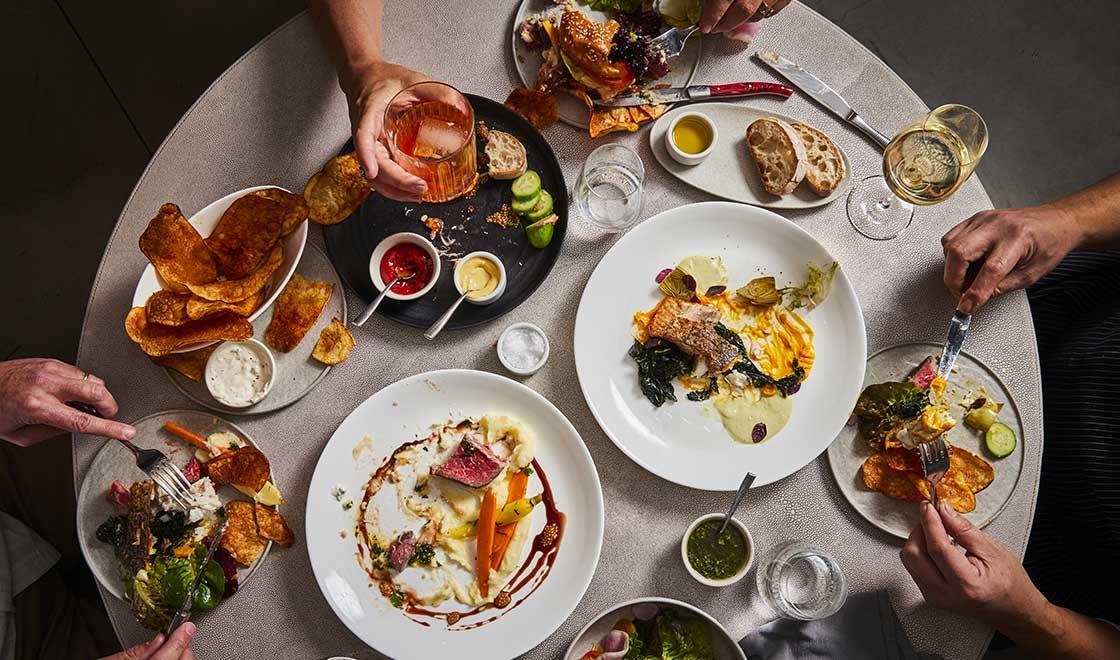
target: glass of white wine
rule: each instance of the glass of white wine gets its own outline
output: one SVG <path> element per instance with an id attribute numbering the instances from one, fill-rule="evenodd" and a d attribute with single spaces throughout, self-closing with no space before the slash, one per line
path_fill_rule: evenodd
<path id="1" fill-rule="evenodd" d="M 985 122 L 975 110 L 959 104 L 948 104 L 936 108 L 923 118 L 900 131 L 885 148 L 883 158 L 883 176 L 869 176 L 851 189 L 847 203 L 847 213 L 852 226 L 865 237 L 877 240 L 888 240 L 896 237 L 910 225 L 914 214 L 914 205 L 931 205 L 943 201 L 955 193 L 970 176 L 987 148 L 989 136 Z"/>

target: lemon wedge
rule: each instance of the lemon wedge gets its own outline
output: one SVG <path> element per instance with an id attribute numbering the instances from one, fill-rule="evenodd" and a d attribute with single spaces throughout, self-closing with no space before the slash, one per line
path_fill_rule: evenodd
<path id="1" fill-rule="evenodd" d="M 280 506 L 283 502 L 283 498 L 280 492 L 271 481 L 268 481 L 255 496 L 256 500 L 265 505 L 272 506 Z"/>

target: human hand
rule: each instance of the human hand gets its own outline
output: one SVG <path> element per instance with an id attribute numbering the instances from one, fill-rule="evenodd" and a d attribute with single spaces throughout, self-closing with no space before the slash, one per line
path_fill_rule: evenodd
<path id="1" fill-rule="evenodd" d="M 989 210 L 978 213 L 956 226 L 943 236 L 942 241 L 945 256 L 944 283 L 961 299 L 957 307 L 962 311 L 971 314 L 997 295 L 1023 288 L 1035 282 L 1051 270 L 1077 245 L 1079 240 L 1077 227 L 1058 210 L 1047 207 Z M 975 277 L 968 283 L 968 276 L 975 272 Z"/>
<path id="2" fill-rule="evenodd" d="M 998 628 L 1005 629 L 1036 619 L 1052 606 L 1031 581 L 1018 559 L 943 501 L 937 510 L 927 502 L 922 502 L 920 523 L 914 527 L 900 554 L 902 562 L 928 603 L 936 607 L 979 619 Z"/>
<path id="3" fill-rule="evenodd" d="M 168 639 L 163 633 L 159 633 L 149 642 L 132 647 L 124 651 L 102 659 L 103 660 L 194 660 L 195 656 L 188 646 L 196 630 L 196 626 L 189 621 L 181 625 Z"/>
<path id="4" fill-rule="evenodd" d="M 62 430 L 106 436 L 120 440 L 128 440 L 135 436 L 134 427 L 110 420 L 118 411 L 118 405 L 100 378 L 86 373 L 74 366 L 52 359 L 33 358 L 0 362 L 0 438 L 21 446 L 29 446 L 56 435 Z M 70 400 L 92 406 L 101 417 L 88 414 L 67 405 Z"/>
<path id="5" fill-rule="evenodd" d="M 383 134 L 385 109 L 394 96 L 403 89 L 416 83 L 429 80 L 427 76 L 398 65 L 385 62 L 379 62 L 356 71 L 345 86 L 350 112 L 352 131 L 357 157 L 372 187 L 384 196 L 401 201 L 420 201 L 427 187 L 422 179 L 408 172 L 391 159 Z"/>
<path id="6" fill-rule="evenodd" d="M 727 33 L 749 21 L 756 21 L 773 16 L 789 4 L 790 0 L 776 0 L 772 2 L 765 0 L 705 0 L 699 25 L 702 33 Z"/>

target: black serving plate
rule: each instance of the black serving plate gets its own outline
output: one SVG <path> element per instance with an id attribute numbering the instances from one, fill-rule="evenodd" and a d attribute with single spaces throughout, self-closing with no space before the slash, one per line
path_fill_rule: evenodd
<path id="1" fill-rule="evenodd" d="M 507 132 L 520 139 L 526 150 L 529 168 L 540 173 L 543 188 L 552 194 L 558 220 L 552 242 L 544 249 L 532 248 L 522 226 L 505 229 L 485 219 L 511 200 L 510 181 L 486 181 L 473 196 L 442 203 L 410 203 L 393 201 L 375 193 L 346 221 L 323 228 L 328 255 L 342 279 L 366 301 L 371 301 L 378 293 L 369 277 L 369 260 L 376 245 L 390 234 L 405 231 L 428 237 L 428 231 L 419 218 L 425 214 L 442 218 L 445 224 L 444 236 L 456 242 L 445 249 L 438 236 L 433 242 L 443 251 L 464 254 L 482 249 L 497 255 L 507 271 L 507 289 L 499 299 L 488 305 L 462 304 L 445 329 L 463 329 L 491 321 L 513 310 L 533 294 L 548 276 L 559 255 L 566 232 L 568 219 L 568 190 L 557 157 L 541 134 L 519 115 L 500 104 L 484 97 L 466 94 L 474 110 L 476 121 L 484 121 L 489 128 Z M 378 310 L 381 315 L 412 327 L 428 328 L 459 295 L 453 283 L 454 263 L 444 256 L 438 283 L 427 295 L 412 301 L 384 300 Z M 340 153 L 353 151 L 349 141 Z"/>

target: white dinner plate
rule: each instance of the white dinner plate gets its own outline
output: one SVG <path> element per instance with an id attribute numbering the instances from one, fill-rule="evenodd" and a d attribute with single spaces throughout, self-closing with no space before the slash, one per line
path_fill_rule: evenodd
<path id="1" fill-rule="evenodd" d="M 105 440 L 85 476 L 77 500 L 77 522 L 79 542 L 84 557 L 95 577 L 114 596 L 123 599 L 125 586 L 120 575 L 120 564 L 112 547 L 96 539 L 96 530 L 107 518 L 121 513 L 105 498 L 110 486 L 117 479 L 127 487 L 148 477 L 136 466 L 133 454 L 118 441 Z M 132 423 L 138 432 L 132 443 L 143 449 L 153 448 L 161 451 L 180 468 L 194 456 L 194 449 L 162 428 L 166 422 L 172 421 L 204 437 L 219 431 L 232 432 L 260 450 L 251 437 L 235 424 L 207 412 L 184 410 L 173 410 L 149 415 Z M 270 540 L 257 560 L 251 567 L 238 567 L 239 591 L 265 559 L 272 545 Z M 231 486 L 219 486 L 215 489 L 223 504 L 236 499 L 248 499 Z M 278 488 L 282 488 L 271 475 L 271 479 Z M 285 511 L 282 504 L 279 509 Z"/>
<path id="2" fill-rule="evenodd" d="M 306 529 L 308 553 L 319 588 L 339 619 L 371 648 L 398 660 L 448 657 L 501 659 L 519 656 L 544 640 L 564 622 L 582 598 L 597 565 L 603 536 L 604 512 L 601 487 L 592 459 L 576 429 L 549 401 L 526 386 L 495 374 L 470 370 L 444 370 L 420 374 L 391 384 L 364 401 L 342 422 L 324 448 L 311 479 L 307 498 Z M 374 470 L 401 444 L 428 435 L 433 424 L 491 413 L 504 414 L 519 420 L 534 433 L 536 457 L 553 490 L 557 507 L 567 518 L 553 569 L 535 592 L 488 624 L 469 629 L 449 628 L 441 619 L 424 626 L 408 618 L 385 599 L 356 560 L 357 544 L 353 532 L 359 505 L 346 510 L 331 492 L 339 485 L 356 498 Z M 359 452 L 357 461 L 353 450 L 368 434 L 372 439 L 372 451 Z M 545 516 L 539 510 L 534 514 L 532 535 L 543 528 Z M 529 492 L 540 489 L 536 475 L 530 477 Z"/>
<path id="3" fill-rule="evenodd" d="M 988 487 L 976 494 L 976 509 L 963 515 L 978 527 L 984 527 L 1002 512 L 1016 488 L 1023 466 L 1024 429 L 1018 409 L 1008 389 L 992 371 L 968 353 L 962 352 L 958 358 L 945 395 L 950 404 L 950 413 L 959 423 L 945 435 L 949 443 L 977 455 L 992 465 L 996 477 Z M 840 490 L 856 511 L 873 525 L 899 538 L 906 539 L 919 520 L 919 508 L 915 502 L 894 499 L 867 489 L 862 480 L 861 465 L 873 452 L 854 424 L 846 426 L 828 450 L 829 465 Z M 1019 440 L 1013 454 L 1000 459 L 994 457 L 983 447 L 982 435 L 962 423 L 963 408 L 956 404 L 968 399 L 969 404 L 981 390 L 1004 406 L 997 419 L 1012 428 Z M 939 358 L 943 346 L 929 343 L 910 343 L 883 349 L 867 360 L 864 386 L 882 382 L 904 380 L 929 354 Z"/>
<path id="4" fill-rule="evenodd" d="M 721 198 L 774 209 L 800 209 L 818 207 L 834 201 L 847 193 L 851 178 L 851 166 L 846 154 L 840 149 L 845 165 L 845 177 L 834 191 L 826 197 L 818 196 L 804 180 L 788 195 L 778 196 L 768 193 L 763 187 L 757 167 L 749 153 L 746 142 L 746 130 L 749 124 L 760 118 L 777 118 L 791 123 L 804 121 L 768 109 L 742 103 L 705 102 L 691 104 L 673 109 L 658 119 L 649 132 L 650 143 L 653 154 L 662 167 L 676 178 L 696 188 Z M 709 117 L 716 126 L 719 139 L 710 155 L 697 166 L 685 166 L 672 159 L 665 143 L 666 134 L 672 121 L 683 112 L 699 112 Z M 772 99 L 745 102 L 774 105 L 780 102 Z"/>
<path id="5" fill-rule="evenodd" d="M 252 322 L 271 306 L 296 269 L 304 249 L 308 233 L 308 221 L 304 220 L 295 231 L 283 238 L 283 261 L 268 283 L 265 287 L 266 297 L 264 301 L 247 319 Z M 278 186 L 268 185 L 261 185 L 247 188 L 229 194 L 211 203 L 187 219 L 203 238 L 209 237 L 224 213 L 236 199 L 248 193 L 269 188 L 277 188 L 290 192 Z M 145 268 L 137 284 L 132 302 L 132 307 L 144 307 L 152 294 L 164 288 L 165 284 L 150 262 Z M 173 353 L 182 353 L 207 347 L 217 342 L 211 341 L 196 343 L 171 351 Z"/>
<path id="6" fill-rule="evenodd" d="M 841 264 L 827 300 L 804 316 L 815 331 L 816 360 L 806 381 L 793 399 L 793 413 L 784 430 L 760 443 L 750 445 L 736 442 L 724 428 L 712 402 L 695 403 L 681 398 L 655 409 L 639 390 L 636 365 L 627 353 L 633 342 L 632 316 L 635 311 L 651 309 L 662 297 L 654 280 L 658 272 L 691 255 L 721 256 L 727 267 L 732 289 L 764 273 L 776 276 L 779 286 L 804 280 L 808 261 L 824 267 L 835 259 L 807 232 L 780 216 L 760 208 L 725 202 L 704 202 L 671 209 L 645 221 L 619 240 L 599 263 L 586 286 L 577 312 L 574 346 L 577 373 L 587 404 L 606 434 L 629 457 L 652 473 L 675 483 L 704 490 L 735 491 L 747 470 L 756 474 L 758 486 L 784 478 L 808 464 L 829 446 L 847 420 L 862 386 L 866 347 L 865 327 L 859 303 Z"/>
<path id="7" fill-rule="evenodd" d="M 526 17 L 539 13 L 555 5 L 554 0 L 522 0 L 513 21 L 512 47 L 513 60 L 523 86 L 530 88 L 535 87 L 538 71 L 542 62 L 540 51 L 530 51 L 518 36 L 517 29 Z M 702 40 L 698 34 L 686 42 L 686 46 L 679 56 L 669 60 L 669 73 L 655 84 L 682 87 L 691 84 L 700 63 L 702 48 Z M 570 125 L 587 130 L 590 113 L 584 101 L 565 93 L 558 93 L 560 120 Z M 598 23 L 612 18 L 609 13 L 590 9 L 582 4 L 576 7 Z"/>

